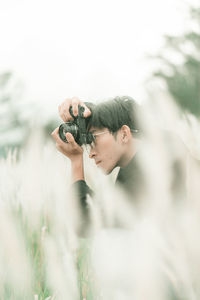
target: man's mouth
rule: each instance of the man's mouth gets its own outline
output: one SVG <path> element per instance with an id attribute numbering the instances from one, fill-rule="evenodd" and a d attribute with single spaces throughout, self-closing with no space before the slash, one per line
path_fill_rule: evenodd
<path id="1" fill-rule="evenodd" d="M 97 165 L 102 161 L 95 161 L 96 165 Z"/>

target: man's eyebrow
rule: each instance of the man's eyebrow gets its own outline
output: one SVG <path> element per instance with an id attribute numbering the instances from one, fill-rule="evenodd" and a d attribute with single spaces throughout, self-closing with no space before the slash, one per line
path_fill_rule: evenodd
<path id="1" fill-rule="evenodd" d="M 92 134 L 96 132 L 98 130 L 95 129 L 89 132 L 93 133 Z"/>

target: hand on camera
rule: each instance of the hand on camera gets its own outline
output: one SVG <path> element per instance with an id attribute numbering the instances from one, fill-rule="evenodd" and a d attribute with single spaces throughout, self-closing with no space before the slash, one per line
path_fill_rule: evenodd
<path id="1" fill-rule="evenodd" d="M 59 114 L 62 119 L 65 122 L 69 122 L 67 121 L 73 120 L 73 118 L 70 113 L 69 110 L 72 105 L 72 111 L 74 116 L 77 116 L 78 114 L 78 105 L 82 106 L 85 108 L 84 115 L 85 118 L 89 117 L 91 115 L 91 111 L 89 109 L 79 98 L 75 97 L 71 98 L 69 98 L 64 100 L 58 108 Z"/>
<path id="2" fill-rule="evenodd" d="M 77 144 L 74 139 L 74 138 L 70 132 L 66 133 L 66 136 L 68 143 L 63 142 L 60 138 L 59 135 L 58 130 L 59 132 L 59 128 L 56 128 L 51 134 L 54 139 L 56 142 L 56 148 L 62 153 L 66 156 L 72 161 L 79 159 L 77 158 L 82 158 L 83 151 L 82 147 Z"/>

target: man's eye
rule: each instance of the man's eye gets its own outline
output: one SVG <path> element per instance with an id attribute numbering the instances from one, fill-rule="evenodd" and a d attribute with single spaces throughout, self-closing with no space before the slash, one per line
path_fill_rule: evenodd
<path id="1" fill-rule="evenodd" d="M 92 142 L 95 142 L 96 138 L 96 136 L 94 135 L 92 135 Z"/>

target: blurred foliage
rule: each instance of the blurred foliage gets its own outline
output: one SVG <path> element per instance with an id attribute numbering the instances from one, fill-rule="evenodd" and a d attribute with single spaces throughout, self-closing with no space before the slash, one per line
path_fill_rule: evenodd
<path id="1" fill-rule="evenodd" d="M 28 133 L 28 121 L 24 115 L 25 111 L 25 106 L 22 100 L 22 95 L 23 87 L 22 83 L 16 80 L 11 72 L 5 72 L 0 75 L 0 156 L 6 156 L 7 151 L 15 148 L 19 148 L 23 143 Z"/>
<path id="2" fill-rule="evenodd" d="M 78 279 L 78 283 L 80 294 L 80 300 L 85 300 L 83 299 L 92 300 L 96 299 L 100 300 L 102 299 L 101 294 L 101 292 L 99 286 L 97 285 L 97 281 L 95 277 L 95 272 L 92 267 L 91 258 L 91 246 L 90 242 L 92 242 L 88 239 L 80 239 L 80 243 L 79 247 L 77 251 L 77 261 Z"/>
<path id="3" fill-rule="evenodd" d="M 161 61 L 163 67 L 159 67 L 159 69 L 153 73 L 153 78 L 159 78 L 165 82 L 169 92 L 182 110 L 189 112 L 197 116 L 200 116 L 200 51 L 199 53 L 200 45 L 200 8 L 190 8 L 189 17 L 192 27 L 180 36 L 165 36 L 165 45 L 163 50 L 162 48 L 162 53 L 158 54 L 156 58 Z"/>

